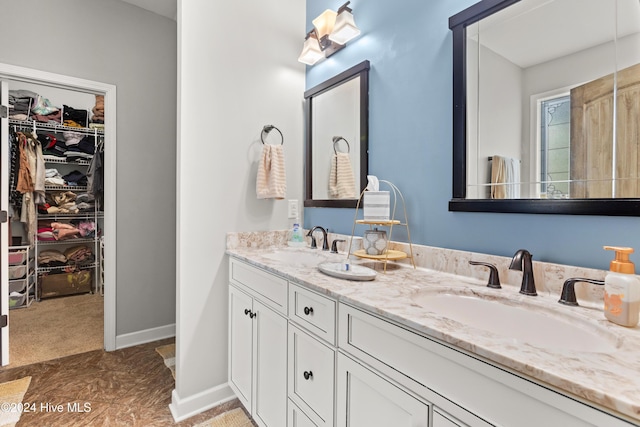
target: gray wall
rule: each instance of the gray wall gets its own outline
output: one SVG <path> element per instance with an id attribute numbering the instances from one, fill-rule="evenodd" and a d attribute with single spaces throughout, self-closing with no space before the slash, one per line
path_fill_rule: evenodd
<path id="1" fill-rule="evenodd" d="M 1 0 L 0 11 L 3 21 L 0 27 L 0 38 L 4 41 L 0 53 L 0 63 L 4 63 L 116 85 L 117 93 L 117 274 L 116 332 L 118 336 L 175 323 L 175 228 L 176 78 L 176 22 L 116 0 L 60 0 L 53 2 L 29 0 Z"/>

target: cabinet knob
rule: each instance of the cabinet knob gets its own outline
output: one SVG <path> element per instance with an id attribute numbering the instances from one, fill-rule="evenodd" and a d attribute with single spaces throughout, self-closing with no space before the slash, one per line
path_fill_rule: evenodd
<path id="1" fill-rule="evenodd" d="M 312 371 L 304 371 L 303 375 L 306 381 L 307 380 L 312 379 L 313 375 Z"/>
<path id="2" fill-rule="evenodd" d="M 251 310 L 247 309 L 245 309 L 244 312 L 245 315 L 249 315 L 251 312 Z"/>
<path id="3" fill-rule="evenodd" d="M 252 312 L 251 311 L 249 315 L 251 319 L 255 318 L 257 315 L 257 313 Z"/>
<path id="4" fill-rule="evenodd" d="M 304 313 L 305 315 L 309 315 L 313 313 L 313 308 L 311 307 L 304 307 Z"/>

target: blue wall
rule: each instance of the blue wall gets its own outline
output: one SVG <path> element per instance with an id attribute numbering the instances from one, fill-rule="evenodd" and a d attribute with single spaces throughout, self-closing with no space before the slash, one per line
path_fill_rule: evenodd
<path id="1" fill-rule="evenodd" d="M 448 24 L 448 17 L 473 4 L 476 0 L 404 0 L 400 2 L 385 0 L 352 0 L 350 5 L 362 34 L 344 49 L 326 60 L 307 69 L 306 82 L 307 89 L 366 59 L 370 60 L 370 108 L 369 173 L 398 185 L 406 198 L 412 243 L 510 256 L 519 248 L 525 248 L 532 252 L 535 260 L 603 269 L 607 269 L 612 254 L 601 249 L 604 244 L 636 247 L 640 252 L 640 218 L 620 217 L 473 213 L 448 212 L 448 203 L 452 193 L 452 39 Z M 354 215 L 353 209 L 304 208 L 304 226 L 323 225 L 338 233 L 351 234 Z M 327 8 L 335 10 L 345 1 L 337 0 L 307 0 L 307 30 L 312 28 L 311 20 Z M 640 270 L 640 253 L 630 256 Z M 394 230 L 394 240 L 405 240 L 401 233 Z M 356 234 L 363 233 L 361 227 L 356 229 Z"/>

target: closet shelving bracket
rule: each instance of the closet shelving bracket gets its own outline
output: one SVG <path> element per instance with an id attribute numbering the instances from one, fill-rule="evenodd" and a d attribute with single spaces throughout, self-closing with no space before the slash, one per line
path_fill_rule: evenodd
<path id="1" fill-rule="evenodd" d="M 353 255 L 360 258 L 383 262 L 385 266 L 383 270 L 386 274 L 388 261 L 398 261 L 404 259 L 409 258 L 414 269 L 416 268 L 408 221 L 405 199 L 399 188 L 389 181 L 385 180 L 378 181 L 389 186 L 393 195 L 393 205 L 390 214 L 390 219 L 382 221 L 378 220 L 370 220 L 358 219 L 358 212 L 367 189 L 366 188 L 361 192 L 357 202 L 347 256 Z M 370 227 L 377 226 L 388 227 L 389 231 L 386 247 L 383 254 L 379 255 L 372 255 L 368 254 L 362 249 L 352 252 L 352 246 L 356 225 L 367 225 Z M 395 249 L 390 249 L 389 246 L 392 240 L 393 226 L 402 226 L 406 227 L 407 237 L 407 241 L 409 249 L 409 253 Z M 396 212 L 398 205 L 398 201 L 400 201 L 404 218 L 403 220 L 396 219 Z"/>

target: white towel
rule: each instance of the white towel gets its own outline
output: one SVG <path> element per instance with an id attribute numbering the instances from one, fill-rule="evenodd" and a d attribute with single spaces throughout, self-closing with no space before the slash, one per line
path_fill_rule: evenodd
<path id="1" fill-rule="evenodd" d="M 509 158 L 505 160 L 506 166 L 506 179 L 507 183 L 506 188 L 506 197 L 509 199 L 515 199 L 520 198 L 520 163 L 518 159 Z"/>
<path id="2" fill-rule="evenodd" d="M 333 155 L 330 174 L 329 191 L 330 197 L 342 199 L 356 198 L 355 181 L 352 167 L 348 153 L 340 152 Z"/>
<path id="3" fill-rule="evenodd" d="M 286 182 L 285 163 L 283 145 L 278 145 L 264 144 L 261 158 L 259 163 L 256 184 L 257 199 L 264 199 L 271 198 L 278 199 L 284 199 L 286 194 Z"/>

